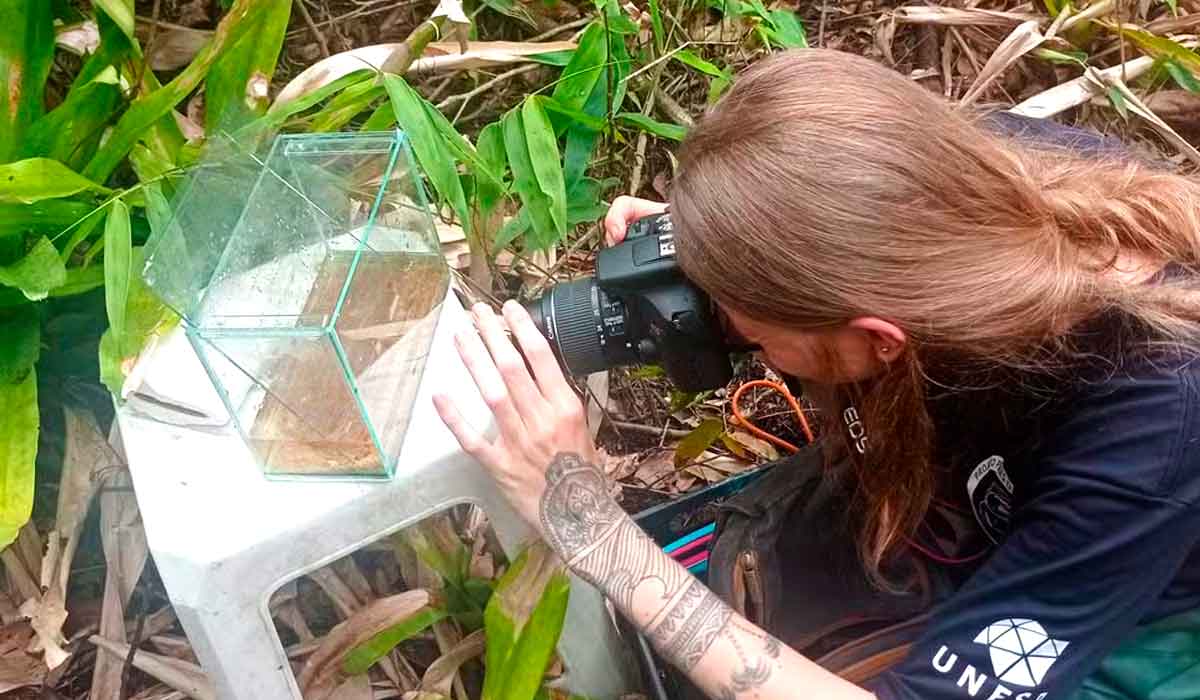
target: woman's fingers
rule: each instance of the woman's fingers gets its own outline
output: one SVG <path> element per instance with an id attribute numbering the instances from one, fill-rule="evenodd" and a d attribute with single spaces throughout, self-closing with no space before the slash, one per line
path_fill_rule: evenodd
<path id="1" fill-rule="evenodd" d="M 494 415 L 502 435 L 513 437 L 520 435 L 524 429 L 524 425 L 505 383 L 478 333 L 472 328 L 464 328 L 455 334 L 455 344 L 460 356 L 476 384 L 485 403 Z"/>
<path id="2" fill-rule="evenodd" d="M 614 200 L 604 220 L 606 245 L 612 246 L 624 240 L 628 225 L 639 218 L 666 211 L 667 205 L 663 203 L 634 197 L 626 195 L 621 195 Z"/>
<path id="3" fill-rule="evenodd" d="M 449 397 L 443 394 L 435 394 L 433 398 L 434 406 L 439 415 L 466 453 L 474 457 L 491 469 L 495 467 L 495 449 L 493 445 L 465 420 L 461 412 Z"/>
<path id="4" fill-rule="evenodd" d="M 530 374 L 521 355 L 508 336 L 504 321 L 493 312 L 491 308 L 483 304 L 476 304 L 472 310 L 477 326 L 498 371 L 515 403 L 517 410 L 527 425 L 539 419 L 545 414 L 547 407 L 546 402 Z"/>
<path id="5" fill-rule="evenodd" d="M 506 322 L 516 338 L 523 353 L 534 373 L 541 393 L 554 406 L 562 406 L 565 401 L 578 401 L 554 355 L 546 339 L 538 330 L 526 310 L 513 300 L 505 303 L 502 310 Z"/>

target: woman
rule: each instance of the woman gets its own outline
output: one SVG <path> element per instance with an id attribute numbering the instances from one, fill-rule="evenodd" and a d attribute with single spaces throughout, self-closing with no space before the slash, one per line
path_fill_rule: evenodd
<path id="1" fill-rule="evenodd" d="M 746 622 L 659 550 L 615 504 L 596 466 L 581 407 L 544 341 L 519 306 L 509 303 L 500 318 L 482 306 L 473 311 L 478 329 L 458 334 L 459 350 L 499 424 L 499 437 L 489 443 L 467 424 L 445 396 L 436 408 L 467 451 L 487 465 L 506 494 L 576 573 L 597 586 L 685 673 L 714 698 L 1021 698 L 1063 698 L 1080 687 L 1139 626 L 1200 608 L 1200 362 L 1195 361 L 1200 343 L 1200 184 L 1124 157 L 1007 135 L 1001 127 L 958 113 L 919 86 L 869 61 L 836 52 L 806 49 L 765 59 L 743 75 L 683 143 L 671 197 L 678 261 L 690 279 L 710 295 L 738 336 L 761 347 L 767 363 L 802 380 L 829 420 L 827 453 L 851 455 L 863 572 L 886 587 L 888 563 L 904 550 L 936 496 L 970 504 L 996 547 L 962 587 L 934 609 L 927 630 L 904 662 L 864 689 L 842 680 Z M 610 241 L 621 239 L 625 224 L 664 205 L 620 197 L 605 222 Z M 839 422 L 852 406 L 867 439 L 851 439 Z M 532 376 L 504 334 L 510 328 L 532 368 Z"/>

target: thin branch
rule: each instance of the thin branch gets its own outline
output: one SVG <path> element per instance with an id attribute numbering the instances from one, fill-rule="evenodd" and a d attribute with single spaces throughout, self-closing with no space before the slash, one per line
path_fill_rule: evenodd
<path id="1" fill-rule="evenodd" d="M 450 96 L 436 105 L 439 110 L 444 109 L 460 101 L 465 102 L 478 95 L 487 91 L 496 85 L 518 75 L 533 71 L 541 66 L 537 63 L 530 63 L 510 70 L 500 74 L 490 80 L 467 92 Z"/>
<path id="2" fill-rule="evenodd" d="M 327 41 L 310 14 L 306 0 L 298 0 L 297 5 L 303 18 L 309 29 L 313 34 L 321 49 L 324 57 L 329 57 L 331 54 Z"/>

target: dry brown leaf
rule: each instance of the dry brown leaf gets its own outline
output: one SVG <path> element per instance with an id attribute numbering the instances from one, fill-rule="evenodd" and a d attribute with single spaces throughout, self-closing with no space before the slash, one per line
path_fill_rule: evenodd
<path id="1" fill-rule="evenodd" d="M 1014 63 L 1026 54 L 1041 45 L 1046 40 L 1039 28 L 1037 21 L 1031 20 L 1020 24 L 1005 38 L 992 54 L 959 102 L 959 106 L 964 108 L 971 104 L 998 78 Z"/>
<path id="2" fill-rule="evenodd" d="M 98 26 L 95 20 L 89 19 L 82 22 L 55 27 L 55 37 L 56 45 L 78 56 L 82 56 L 93 53 L 99 46 L 101 40 Z"/>
<path id="3" fill-rule="evenodd" d="M 670 483 L 669 479 L 677 472 L 674 462 L 674 449 L 662 449 L 646 453 L 643 460 L 638 465 L 632 476 L 644 486 L 652 488 L 661 488 Z"/>
<path id="4" fill-rule="evenodd" d="M 32 641 L 33 631 L 27 623 L 20 622 L 6 625 L 0 629 L 0 695 L 24 687 L 41 685 L 46 676 L 46 667 L 41 657 L 27 653 L 26 649 Z"/>
<path id="5" fill-rule="evenodd" d="M 780 458 L 778 450 L 772 443 L 757 437 L 743 430 L 734 429 L 728 433 L 730 439 L 734 441 L 748 450 L 755 455 L 767 461 L 774 461 Z"/>
<path id="6" fill-rule="evenodd" d="M 1028 117 L 1043 118 L 1050 117 L 1088 102 L 1095 94 L 1095 87 L 1086 76 L 1080 76 L 1030 97 L 1008 111 Z M 1154 63 L 1154 58 L 1147 56 L 1142 56 L 1112 67 L 1097 72 L 1102 76 L 1107 77 L 1113 76 L 1120 77 L 1124 70 L 1125 80 L 1132 80 L 1149 70 Z"/>
<path id="7" fill-rule="evenodd" d="M 151 69 L 157 71 L 170 71 L 179 69 L 189 64 L 199 52 L 211 39 L 214 33 L 210 30 L 194 29 L 177 25 L 160 25 L 154 33 L 153 42 L 146 47 L 146 58 Z M 145 43 L 153 30 L 153 24 L 148 21 L 137 21 L 136 34 L 141 42 Z"/>
<path id="8" fill-rule="evenodd" d="M 328 696 L 328 700 L 374 700 L 374 695 L 368 674 L 361 674 L 347 678 Z"/>
<path id="9" fill-rule="evenodd" d="M 910 24 L 926 24 L 960 26 L 989 26 L 1008 27 L 1028 21 L 1040 19 L 1036 15 L 1023 13 L 998 11 L 975 8 L 959 8 L 939 6 L 926 6 L 902 6 L 894 11 L 894 15 L 900 22 Z"/>
<path id="10" fill-rule="evenodd" d="M 184 693 L 195 700 L 217 700 L 216 694 L 211 684 L 198 665 L 184 661 L 139 650 L 133 654 L 132 665 L 163 683 Z M 97 656 L 109 656 L 123 663 L 129 655 L 130 648 L 128 644 L 107 639 L 98 635 L 92 635 L 88 640 L 106 653 Z"/>
<path id="11" fill-rule="evenodd" d="M 421 681 L 420 691 L 445 696 L 450 696 L 452 683 L 457 676 L 458 671 L 462 664 L 471 659 L 481 656 L 485 649 L 485 641 L 484 630 L 480 629 L 465 637 L 452 649 L 444 653 L 428 667 Z"/>
<path id="12" fill-rule="evenodd" d="M 1123 95 L 1127 110 L 1137 115 L 1147 122 L 1165 139 L 1171 143 L 1185 156 L 1196 164 L 1200 166 L 1200 152 L 1160 118 L 1141 101 L 1117 75 L 1108 76 L 1093 68 L 1088 68 L 1084 76 L 1093 83 L 1098 92 L 1102 92 L 1107 89 L 1116 89 Z"/>
<path id="13" fill-rule="evenodd" d="M 104 640 L 122 644 L 126 639 L 125 609 L 147 560 L 148 549 L 138 507 L 127 471 L 119 471 L 105 481 L 107 487 L 100 497 L 102 544 L 107 566 L 99 635 Z M 91 700 L 109 700 L 118 696 L 124 659 L 106 654 L 98 654 L 94 668 L 90 695 Z"/>
<path id="14" fill-rule="evenodd" d="M 307 700 L 326 698 L 339 682 L 341 662 L 349 651 L 387 629 L 413 616 L 429 606 L 432 598 L 427 590 L 417 589 L 377 600 L 364 607 L 333 628 L 306 662 L 297 680 L 303 694 Z"/>
<path id="15" fill-rule="evenodd" d="M 422 74 L 458 70 L 466 70 L 528 61 L 530 55 L 575 49 L 574 42 L 468 42 L 466 50 L 461 52 L 457 43 L 433 42 L 427 46 L 422 56 L 412 63 L 407 72 L 411 74 Z M 396 54 L 407 50 L 403 41 L 363 47 L 336 54 L 314 64 L 290 81 L 276 96 L 275 105 L 284 104 L 358 70 L 366 69 L 381 71 Z"/>

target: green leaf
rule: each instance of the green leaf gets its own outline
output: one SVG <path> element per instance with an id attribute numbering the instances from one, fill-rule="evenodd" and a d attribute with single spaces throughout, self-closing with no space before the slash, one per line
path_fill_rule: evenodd
<path id="1" fill-rule="evenodd" d="M 238 0 L 220 22 L 212 38 L 187 67 L 168 84 L 135 100 L 122 116 L 96 155 L 89 163 L 83 174 L 95 181 L 105 181 L 139 139 L 197 87 L 222 52 L 245 36 L 254 26 L 253 17 L 269 9 L 270 4 L 247 0 Z"/>
<path id="2" fill-rule="evenodd" d="M 1148 53 L 1157 58 L 1172 59 L 1180 65 L 1194 73 L 1200 73 L 1200 55 L 1171 39 L 1158 36 L 1145 31 L 1127 28 L 1121 28 L 1121 34 L 1132 40 Z"/>
<path id="3" fill-rule="evenodd" d="M 502 178 L 507 165 L 502 128 L 499 122 L 494 122 L 487 125 L 480 131 L 477 141 L 476 150 L 480 159 L 491 173 Z M 476 177 L 476 198 L 482 219 L 487 220 L 504 198 L 506 188 L 501 180 L 496 181 L 489 177 Z"/>
<path id="4" fill-rule="evenodd" d="M 115 67 L 124 63 L 136 54 L 134 42 L 104 13 L 96 13 L 95 20 L 99 30 L 100 43 L 96 51 L 87 58 L 71 85 L 71 91 L 79 90 L 99 79 L 106 72 L 112 73 L 115 80 L 116 74 Z"/>
<path id="5" fill-rule="evenodd" d="M 700 57 L 693 52 L 687 49 L 682 49 L 672 54 L 672 57 L 689 67 L 709 76 L 717 78 L 723 78 L 727 77 L 726 72 L 719 68 L 714 64 Z"/>
<path id="6" fill-rule="evenodd" d="M 592 131 L 602 131 L 606 126 L 605 120 L 598 116 L 594 116 L 584 111 L 569 107 L 554 98 L 539 96 L 539 100 L 546 111 L 564 116 L 580 126 Z"/>
<path id="7" fill-rule="evenodd" d="M 535 697 L 560 635 L 569 594 L 569 582 L 559 562 L 542 543 L 538 542 L 525 549 L 499 581 L 485 611 L 485 631 L 488 641 L 485 653 L 486 674 L 484 679 L 482 700 L 530 700 Z"/>
<path id="8" fill-rule="evenodd" d="M 105 301 L 110 328 L 118 343 L 122 342 L 126 329 L 126 308 L 129 296 L 132 258 L 129 209 L 122 200 L 114 200 L 111 205 L 106 222 L 104 237 Z"/>
<path id="9" fill-rule="evenodd" d="M 565 66 L 569 63 L 575 52 L 575 48 L 566 50 L 556 51 L 534 54 L 526 56 L 530 61 L 547 65 L 561 67 Z"/>
<path id="10" fill-rule="evenodd" d="M 313 116 L 308 131 L 316 133 L 330 132 L 339 130 L 368 108 L 386 93 L 383 87 L 372 83 L 364 83 L 348 88 L 334 98 L 320 111 Z"/>
<path id="11" fill-rule="evenodd" d="M 444 138 L 446 143 L 459 160 L 467 164 L 473 173 L 482 179 L 488 180 L 493 186 L 503 187 L 502 176 L 502 168 L 498 170 L 492 167 L 478 155 L 477 150 L 465 137 L 461 135 L 439 110 L 429 102 L 421 98 L 421 102 L 431 123 Z"/>
<path id="12" fill-rule="evenodd" d="M 82 168 L 93 155 L 107 124 L 115 117 L 117 109 L 121 102 L 120 90 L 116 84 L 100 81 L 94 81 L 80 88 L 71 90 L 63 103 L 31 125 L 24 140 L 22 152 L 25 157 L 43 156 L 57 160 L 72 168 Z M 115 81 L 115 71 L 110 68 L 111 75 Z"/>
<path id="13" fill-rule="evenodd" d="M 399 644 L 419 633 L 426 628 L 448 616 L 445 611 L 431 608 L 424 608 L 400 623 L 382 632 L 347 652 L 342 663 L 342 672 L 351 676 L 366 673 L 371 667 Z"/>
<path id="14" fill-rule="evenodd" d="M 775 44 L 785 48 L 807 48 L 808 45 L 804 29 L 795 13 L 789 10 L 771 10 L 766 17 L 769 26 L 767 34 Z"/>
<path id="15" fill-rule="evenodd" d="M 16 234 L 49 232 L 58 233 L 80 221 L 94 210 L 93 206 L 87 203 L 62 200 L 46 200 L 32 205 L 0 203 L 0 237 Z"/>
<path id="16" fill-rule="evenodd" d="M 417 160 L 440 199 L 449 203 L 456 213 L 468 235 L 470 218 L 465 196 L 453 156 L 444 140 L 440 137 L 436 126 L 431 120 L 423 104 L 424 100 L 400 76 L 388 74 L 383 79 L 399 125 L 406 132 Z"/>
<path id="17" fill-rule="evenodd" d="M 53 58 L 55 43 L 51 3 L 41 0 L 4 0 L 0 5 L 0 80 L 0 162 L 7 162 L 21 151 L 26 129 L 44 113 L 44 92 Z"/>
<path id="18" fill-rule="evenodd" d="M 263 117 L 243 128 L 239 134 L 250 132 L 264 132 L 274 130 L 284 123 L 289 117 L 306 110 L 332 96 L 366 81 L 373 80 L 376 74 L 368 69 L 361 69 L 348 74 L 311 92 L 299 96 L 285 103 L 274 103 Z"/>
<path id="19" fill-rule="evenodd" d="M 1179 63 L 1178 61 L 1171 59 L 1167 59 L 1164 64 L 1167 71 L 1173 80 L 1181 87 L 1189 92 L 1200 93 L 1200 83 L 1193 72 Z"/>
<path id="20" fill-rule="evenodd" d="M 558 238 L 566 234 L 566 191 L 561 158 L 558 148 L 557 138 L 549 119 L 538 98 L 534 97 L 525 100 L 522 109 L 522 119 L 530 160 L 539 186 L 551 203 L 549 210 Z"/>
<path id="21" fill-rule="evenodd" d="M 120 396 L 124 377 L 123 368 L 129 359 L 136 357 L 150 338 L 154 335 L 164 333 L 178 322 L 178 317 L 163 304 L 159 298 L 145 283 L 140 275 L 134 273 L 129 280 L 126 304 L 120 315 L 124 318 L 124 330 L 119 336 L 112 326 L 102 335 L 99 353 L 101 380 L 115 396 Z M 144 259 L 141 247 L 132 250 L 130 270 L 140 270 Z M 81 271 L 86 274 L 89 270 L 94 274 L 100 272 L 107 273 L 107 263 L 103 272 L 98 265 Z M 81 287 L 92 281 L 81 275 L 77 282 Z M 106 307 L 110 284 L 105 273 Z M 106 264 L 111 252 L 105 249 Z"/>
<path id="22" fill-rule="evenodd" d="M 718 439 L 724 431 L 724 425 L 720 419 L 705 419 L 678 443 L 674 458 L 674 463 L 677 468 L 686 465 L 698 457 Z"/>
<path id="23" fill-rule="evenodd" d="M 3 341 L 0 345 L 0 386 L 6 386 L 16 383 L 22 379 L 32 370 L 40 354 L 41 328 L 40 316 L 35 306 L 31 304 L 24 304 L 0 322 L 0 337 Z"/>
<path id="24" fill-rule="evenodd" d="M 657 136 L 677 141 L 682 141 L 686 134 L 686 129 L 681 126 L 658 121 L 639 113 L 627 112 L 618 114 L 616 118 L 620 122 L 634 126 Z"/>
<path id="25" fill-rule="evenodd" d="M 1057 17 L 1061 12 L 1063 8 L 1066 4 L 1066 0 L 1042 0 L 1048 12 L 1051 17 Z"/>
<path id="26" fill-rule="evenodd" d="M 1110 101 L 1113 106 L 1123 119 L 1129 120 L 1128 109 L 1124 96 L 1118 88 L 1114 86 L 1108 89 L 1106 93 Z"/>
<path id="27" fill-rule="evenodd" d="M 607 38 L 602 24 L 594 20 L 587 28 L 581 37 L 569 63 L 565 66 L 552 94 L 553 98 L 565 108 L 582 110 L 596 83 L 603 76 L 607 53 Z"/>
<path id="28" fill-rule="evenodd" d="M 509 670 L 505 684 L 499 696 L 501 700 L 533 700 L 542 684 L 542 680 L 551 661 L 564 624 L 570 589 L 569 580 L 564 572 L 558 571 L 548 580 L 528 621 L 521 631 L 516 646 L 508 660 Z"/>
<path id="29" fill-rule="evenodd" d="M 1174 16 L 1178 16 L 1178 11 L 1177 0 L 1163 0 L 1165 4 L 1169 7 L 1171 11 Z"/>
<path id="30" fill-rule="evenodd" d="M 109 190 L 81 176 L 57 161 L 46 158 L 30 158 L 0 166 L 0 202 L 19 202 L 29 204 L 48 199 L 67 197 L 77 193 L 90 190 L 108 193 Z"/>
<path id="31" fill-rule="evenodd" d="M 210 132 L 235 129 L 266 113 L 268 102 L 266 89 L 274 72 L 283 43 L 292 7 L 292 0 L 257 0 L 263 10 L 248 20 L 254 28 L 221 55 L 213 65 L 205 82 L 204 102 L 206 127 Z"/>
<path id="32" fill-rule="evenodd" d="M 130 40 L 135 40 L 135 27 L 134 0 L 93 0 L 94 6 L 105 13 Z"/>
<path id="33" fill-rule="evenodd" d="M 572 187 L 575 182 L 582 178 L 590 162 L 600 130 L 606 127 L 601 118 L 606 115 L 608 106 L 608 78 L 597 81 L 583 108 L 584 115 L 600 120 L 602 124 L 601 129 L 592 129 L 582 123 L 570 126 L 567 131 L 565 142 L 566 146 L 563 161 L 564 178 L 568 188 Z"/>
<path id="34" fill-rule="evenodd" d="M 551 201 L 539 185 L 529 153 L 521 110 L 512 108 L 501 120 L 507 157 L 513 176 L 513 184 L 523 205 L 522 211 L 526 214 L 532 233 L 530 247 L 537 249 L 548 247 L 558 240 L 558 235 L 556 225 L 550 213 Z M 503 229 L 500 238 L 505 238 Z"/>
<path id="35" fill-rule="evenodd" d="M 503 249 L 515 240 L 528 232 L 531 227 L 528 207 L 523 207 L 517 214 L 506 221 L 497 234 L 492 244 L 492 250 L 494 254 Z"/>
<path id="36" fill-rule="evenodd" d="M 28 253 L 21 259 L 9 266 L 0 266 L 0 284 L 19 289 L 30 300 L 36 301 L 46 298 L 51 290 L 66 282 L 66 270 L 57 250 L 47 237 L 42 237 Z"/>
<path id="37" fill-rule="evenodd" d="M 656 53 L 661 54 L 664 48 L 666 39 L 659 0 L 649 0 L 648 4 L 650 9 L 653 35 L 655 44 Z"/>
<path id="38" fill-rule="evenodd" d="M 629 373 L 631 377 L 639 379 L 656 379 L 665 377 L 665 371 L 660 365 L 652 364 L 639 366 L 631 369 Z"/>
<path id="39" fill-rule="evenodd" d="M 606 110 L 606 113 L 615 113 L 621 110 L 628 87 L 628 81 L 632 68 L 632 62 L 624 39 L 621 35 L 609 33 L 609 64 L 608 69 L 613 87 L 611 98 L 611 103 Z M 621 11 L 614 0 L 610 0 L 606 10 L 610 14 L 620 14 Z"/>
<path id="40" fill-rule="evenodd" d="M 1045 60 L 1051 63 L 1069 65 L 1076 65 L 1086 68 L 1086 63 L 1088 56 L 1086 52 L 1080 51 L 1059 52 L 1051 49 L 1040 48 L 1034 50 L 1033 54 L 1040 59 Z"/>
<path id="41" fill-rule="evenodd" d="M 35 468 L 40 420 L 37 399 L 37 383 L 34 370 L 30 370 L 20 382 L 0 385 L 0 550 L 15 540 L 20 529 L 29 519 L 32 513 Z"/>
<path id="42" fill-rule="evenodd" d="M 382 131 L 390 129 L 397 121 L 390 101 L 379 105 L 365 121 L 359 129 L 363 132 Z"/>

